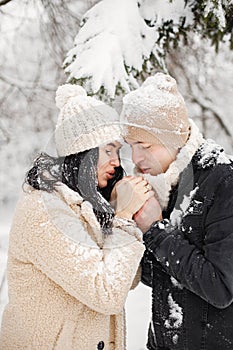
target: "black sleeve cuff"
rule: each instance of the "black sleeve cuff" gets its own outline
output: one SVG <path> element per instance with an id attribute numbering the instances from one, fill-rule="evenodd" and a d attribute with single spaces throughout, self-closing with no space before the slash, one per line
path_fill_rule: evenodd
<path id="1" fill-rule="evenodd" d="M 143 235 L 144 244 L 148 250 L 154 253 L 156 248 L 159 246 L 161 241 L 167 236 L 170 231 L 171 228 L 170 223 L 168 219 L 162 219 L 164 220 L 154 222 L 151 226 L 149 230 Z"/>

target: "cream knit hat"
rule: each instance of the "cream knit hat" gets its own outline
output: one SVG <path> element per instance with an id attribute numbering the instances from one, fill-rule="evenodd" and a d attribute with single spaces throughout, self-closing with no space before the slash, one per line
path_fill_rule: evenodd
<path id="1" fill-rule="evenodd" d="M 142 85 L 136 90 L 131 92 L 123 98 L 123 108 L 120 119 L 124 127 L 124 136 L 138 141 L 144 142 L 161 144 L 173 148 L 178 148 L 183 146 L 187 140 L 189 133 L 189 124 L 188 115 L 184 100 L 180 93 L 178 91 L 175 79 L 168 75 L 162 73 L 158 73 L 151 77 L 148 77 Z"/>
<path id="2" fill-rule="evenodd" d="M 81 152 L 104 144 L 112 141 L 121 139 L 121 129 L 119 123 L 119 118 L 118 114 L 114 109 L 100 101 L 92 97 L 87 96 L 86 91 L 79 85 L 66 84 L 59 87 L 56 93 L 56 104 L 60 111 L 55 131 L 55 139 L 58 156 L 65 156 Z"/>

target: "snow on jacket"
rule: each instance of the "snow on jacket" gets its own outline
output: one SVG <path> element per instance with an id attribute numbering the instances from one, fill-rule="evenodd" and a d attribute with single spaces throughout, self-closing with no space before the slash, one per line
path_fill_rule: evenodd
<path id="1" fill-rule="evenodd" d="M 113 233 L 104 238 L 90 204 L 64 184 L 60 184 L 53 193 L 35 190 L 27 190 L 19 201 L 14 218 L 10 234 L 8 264 L 9 302 L 4 312 L 0 341 L 0 350 L 47 350 L 51 349 L 62 350 L 93 350 L 97 349 L 118 350 L 125 349 L 125 329 L 124 306 L 125 300 L 134 280 L 144 249 L 141 239 L 141 233 L 132 222 L 115 218 L 113 225 Z"/>
<path id="2" fill-rule="evenodd" d="M 192 158 L 180 175 L 179 183 L 172 189 L 167 209 L 164 213 L 165 220 L 155 223 L 144 236 L 145 245 L 147 249 L 144 255 L 142 281 L 153 289 L 152 312 L 152 321 L 150 325 L 147 345 L 150 350 L 162 349 L 173 350 L 228 350 L 233 349 L 233 245 L 233 163 L 220 147 L 212 141 L 208 140 L 200 145 Z"/>

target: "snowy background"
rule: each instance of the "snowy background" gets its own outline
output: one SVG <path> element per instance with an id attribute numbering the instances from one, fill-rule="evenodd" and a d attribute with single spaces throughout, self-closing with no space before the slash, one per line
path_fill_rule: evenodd
<path id="1" fill-rule="evenodd" d="M 167 71 L 176 78 L 180 89 L 187 103 L 189 114 L 199 126 L 205 137 L 213 139 L 224 146 L 228 154 L 233 152 L 233 124 L 232 107 L 233 85 L 233 55 L 229 47 L 229 37 L 224 37 L 225 42 L 219 43 L 219 49 L 217 54 L 207 35 L 205 39 L 193 31 L 188 35 L 189 45 L 180 40 L 181 33 L 193 24 L 194 16 L 189 6 L 184 7 L 184 0 L 135 0 L 70 0 L 66 1 L 28 0 L 0 1 L 0 157 L 1 161 L 0 188 L 0 318 L 7 299 L 7 284 L 5 270 L 7 258 L 8 235 L 16 201 L 26 172 L 37 153 L 44 150 L 53 155 L 53 131 L 58 111 L 55 106 L 54 99 L 56 88 L 68 79 L 84 85 L 96 97 L 109 100 L 120 112 L 122 95 L 138 86 L 147 75 L 162 70 Z M 127 302 L 128 350 L 144 350 L 150 313 L 150 289 L 140 284 L 138 288 L 130 293 Z M 232 11 L 232 1 L 226 0 L 212 1 L 208 0 L 202 15 L 205 22 L 213 12 L 218 30 L 223 30 L 226 23 L 226 8 Z M 160 26 L 165 24 L 167 37 L 158 42 Z M 174 41 L 176 45 L 171 45 L 164 58 L 167 40 Z M 182 16 L 186 17 L 183 25 L 179 24 Z M 62 67 L 65 62 L 66 76 Z M 117 98 L 111 101 L 117 92 Z M 213 9 L 213 2 L 217 7 Z"/>

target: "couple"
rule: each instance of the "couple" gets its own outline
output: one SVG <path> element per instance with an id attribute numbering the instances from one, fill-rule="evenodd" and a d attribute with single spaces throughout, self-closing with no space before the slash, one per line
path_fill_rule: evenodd
<path id="1" fill-rule="evenodd" d="M 135 176 L 125 176 L 120 163 L 119 154 L 122 133 L 117 114 L 112 108 L 86 95 L 85 91 L 79 86 L 65 85 L 58 89 L 56 99 L 60 112 L 55 134 L 58 157 L 54 158 L 43 153 L 37 158 L 32 169 L 28 172 L 23 195 L 18 204 L 10 235 L 8 268 L 9 302 L 4 313 L 0 349 L 68 349 L 91 350 L 98 349 L 125 350 L 125 333 L 124 304 L 129 290 L 137 284 L 141 275 L 141 281 L 153 289 L 152 318 L 149 329 L 147 347 L 151 350 L 218 350 L 233 349 L 232 305 L 233 293 L 233 180 L 232 163 L 220 147 L 210 140 L 204 140 L 197 127 L 188 117 L 183 98 L 178 92 L 175 80 L 168 75 L 158 73 L 145 81 L 142 86 L 125 97 L 121 120 L 124 138 L 132 150 L 132 159 L 135 165 Z"/>

